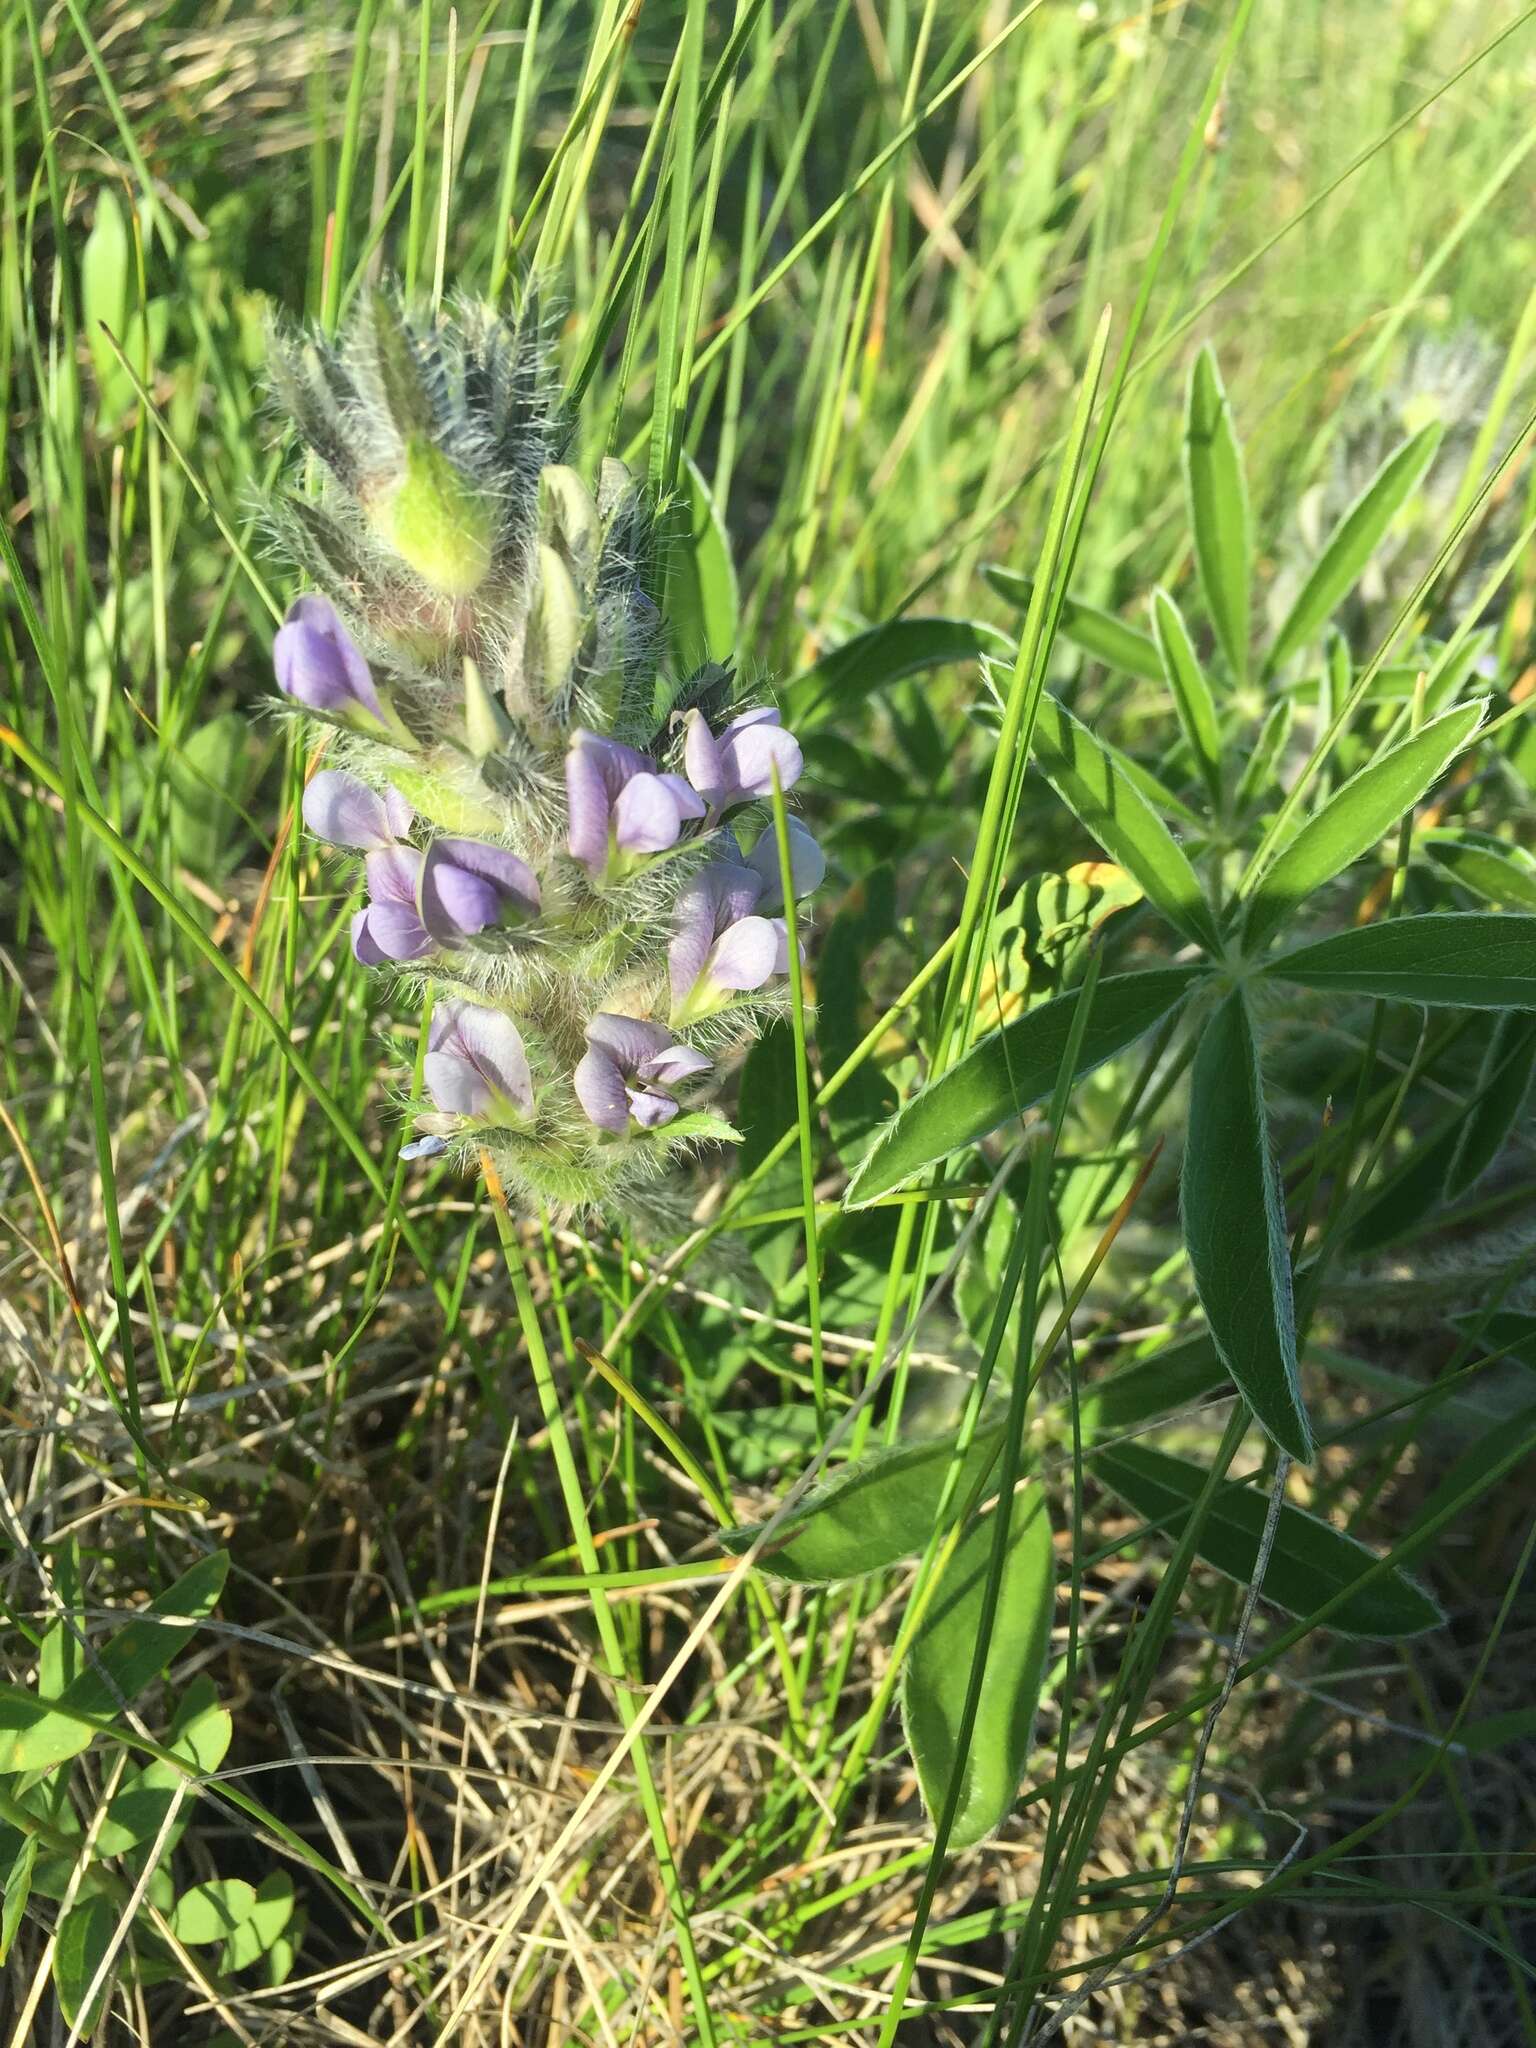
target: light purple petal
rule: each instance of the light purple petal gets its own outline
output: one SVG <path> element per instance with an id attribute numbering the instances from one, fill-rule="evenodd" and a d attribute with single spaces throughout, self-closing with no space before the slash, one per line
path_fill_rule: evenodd
<path id="1" fill-rule="evenodd" d="M 446 1142 L 442 1137 L 429 1135 L 414 1139 L 401 1147 L 398 1155 L 401 1160 L 414 1160 L 436 1156 L 446 1151 Z"/>
<path id="2" fill-rule="evenodd" d="M 405 826 L 396 831 L 386 799 L 357 777 L 340 770 L 324 769 L 314 775 L 304 790 L 301 809 L 305 825 L 317 837 L 335 845 L 368 852 L 390 847 L 408 831 L 412 815 L 407 805 Z"/>
<path id="3" fill-rule="evenodd" d="M 479 1117 L 488 1113 L 492 1104 L 492 1092 L 483 1078 L 468 1060 L 447 1052 L 428 1052 L 423 1060 L 423 1077 L 427 1090 L 438 1109 L 450 1114 Z"/>
<path id="4" fill-rule="evenodd" d="M 503 901 L 494 884 L 454 864 L 442 854 L 439 842 L 427 849 L 420 873 L 418 906 L 421 922 L 440 944 L 451 945 L 480 933 L 499 919 Z"/>
<path id="5" fill-rule="evenodd" d="M 479 876 L 494 885 L 503 899 L 503 914 L 518 912 L 527 917 L 537 916 L 541 907 L 540 885 L 532 867 L 511 851 L 495 844 L 467 839 L 445 838 L 434 842 L 455 867 Z"/>
<path id="6" fill-rule="evenodd" d="M 636 1075 L 641 1081 L 671 1087 L 711 1069 L 713 1063 L 702 1051 L 685 1044 L 674 1044 L 663 1049 L 637 1066 Z"/>
<path id="7" fill-rule="evenodd" d="M 826 874 L 826 858 L 810 832 L 796 818 L 786 820 L 789 844 L 792 881 L 797 900 L 806 897 L 819 887 Z M 763 892 L 757 907 L 765 911 L 781 908 L 783 903 L 778 845 L 775 831 L 771 822 L 760 836 L 745 864 L 763 878 Z"/>
<path id="8" fill-rule="evenodd" d="M 580 731 L 574 735 L 565 762 L 568 815 L 568 845 L 571 856 L 593 874 L 600 874 L 607 864 L 610 802 L 604 778 L 602 761 L 595 749 L 594 736 Z"/>
<path id="9" fill-rule="evenodd" d="M 622 852 L 646 854 L 668 850 L 676 844 L 681 830 L 681 819 L 676 799 L 663 778 L 656 773 L 644 772 L 635 775 L 626 782 L 613 807 L 614 838 Z"/>
<path id="10" fill-rule="evenodd" d="M 586 1027 L 585 1035 L 589 1045 L 600 1048 L 612 1058 L 622 1073 L 632 1075 L 646 1062 L 661 1054 L 673 1044 L 670 1032 L 656 1022 L 607 1013 L 597 1013 Z"/>
<path id="11" fill-rule="evenodd" d="M 414 849 L 391 846 L 368 854 L 364 865 L 370 897 L 373 903 L 408 907 L 415 913 L 418 881 L 423 856 Z"/>
<path id="12" fill-rule="evenodd" d="M 706 816 L 706 805 L 684 777 L 673 773 L 662 773 L 658 778 L 671 792 L 677 805 L 680 818 L 690 820 Z"/>
<path id="13" fill-rule="evenodd" d="M 751 727 L 764 724 L 777 726 L 781 724 L 781 715 L 777 707 L 769 705 L 754 708 L 739 714 L 728 722 L 721 736 L 722 742 Z"/>
<path id="14" fill-rule="evenodd" d="M 315 710 L 338 715 L 357 706 L 382 719 L 382 708 L 367 663 L 346 632 L 328 599 L 312 593 L 294 602 L 274 640 L 274 669 L 280 689 Z"/>
<path id="15" fill-rule="evenodd" d="M 716 743 L 702 714 L 695 708 L 685 714 L 685 734 L 684 765 L 687 778 L 697 792 L 711 805 L 716 804 L 725 788 L 725 769 Z"/>
<path id="16" fill-rule="evenodd" d="M 643 1089 L 630 1093 L 628 1107 L 636 1122 L 644 1129 L 649 1130 L 661 1127 L 676 1117 L 680 1106 L 668 1095 Z"/>
<path id="17" fill-rule="evenodd" d="M 675 1006 L 685 1000 L 699 977 L 715 939 L 722 930 L 751 912 L 762 890 L 762 878 L 749 869 L 725 862 L 712 863 L 691 876 L 681 889 L 676 902 L 674 934 L 668 953 L 670 982 Z"/>
<path id="18" fill-rule="evenodd" d="M 413 905 L 401 905 L 389 902 L 371 903 L 365 914 L 367 944 L 390 962 L 406 962 L 424 957 L 434 949 L 434 941 L 423 925 Z"/>
<path id="19" fill-rule="evenodd" d="M 573 1089 L 588 1119 L 599 1128 L 622 1134 L 628 1129 L 630 1113 L 628 1095 L 620 1068 L 611 1055 L 602 1047 L 592 1045 L 577 1065 L 572 1080 Z"/>
<path id="20" fill-rule="evenodd" d="M 753 990 L 760 987 L 776 973 L 784 971 L 778 962 L 786 944 L 781 928 L 777 933 L 774 926 L 781 921 L 750 915 L 733 924 L 723 933 L 710 954 L 705 971 L 709 980 L 719 988 L 737 991 Z"/>
<path id="21" fill-rule="evenodd" d="M 402 794 L 391 786 L 386 786 L 382 793 L 389 830 L 395 839 L 405 839 L 415 821 L 414 810 Z"/>
<path id="22" fill-rule="evenodd" d="M 731 729 L 718 748 L 724 763 L 729 790 L 738 797 L 766 797 L 772 793 L 773 769 L 776 764 L 780 789 L 786 793 L 796 784 L 804 768 L 800 744 L 777 724 L 776 714 L 771 722 L 765 718 Z"/>
<path id="23" fill-rule="evenodd" d="M 523 1040 L 512 1020 L 503 1012 L 477 1004 L 463 1003 L 459 1004 L 456 1039 L 465 1057 L 477 1068 L 493 1089 L 525 1112 L 531 1112 L 534 1105 L 532 1077 Z"/>
<path id="24" fill-rule="evenodd" d="M 378 967 L 388 964 L 386 956 L 374 942 L 370 932 L 371 908 L 366 907 L 354 913 L 350 928 L 352 950 L 359 963 L 367 967 Z"/>

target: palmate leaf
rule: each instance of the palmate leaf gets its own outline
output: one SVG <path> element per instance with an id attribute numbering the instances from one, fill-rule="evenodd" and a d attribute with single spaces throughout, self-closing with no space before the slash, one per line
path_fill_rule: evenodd
<path id="1" fill-rule="evenodd" d="M 1312 1456 L 1311 1434 L 1300 1391 L 1291 1271 L 1279 1177 L 1271 1150 L 1256 1039 L 1244 994 L 1234 989 L 1205 1025 L 1195 1061 L 1181 1187 L 1184 1234 L 1196 1285 L 1218 1353 L 1260 1424 L 1284 1450 L 1303 1462 Z"/>
<path id="2" fill-rule="evenodd" d="M 1299 830 L 1262 875 L 1250 899 L 1244 927 L 1245 946 L 1255 951 L 1312 895 L 1375 845 L 1408 813 L 1476 734 L 1486 712 L 1486 699 L 1452 709 L 1382 755 L 1340 787 L 1322 809 Z"/>
<path id="3" fill-rule="evenodd" d="M 1075 989 L 1037 1007 L 980 1042 L 955 1065 L 906 1104 L 869 1151 L 849 1183 L 844 1202 L 852 1208 L 871 1202 L 956 1150 L 978 1141 L 1050 1094 L 1069 1045 L 1079 992 Z M 1101 977 L 1095 990 L 1075 1069 L 1077 1076 L 1086 1073 L 1141 1037 L 1184 999 L 1202 972 L 1196 965 Z"/>
<path id="4" fill-rule="evenodd" d="M 1184 444 L 1184 467 L 1196 561 L 1206 609 L 1233 674 L 1241 679 L 1246 670 L 1250 599 L 1250 543 L 1248 499 L 1241 451 L 1213 351 L 1207 344 L 1194 359 L 1189 379 Z"/>
<path id="5" fill-rule="evenodd" d="M 1443 1617 L 1434 1599 L 1395 1566 L 1353 1592 L 1349 1590 L 1379 1563 L 1370 1548 L 1290 1503 L 1282 1505 L 1263 1584 L 1264 1596 L 1295 1616 L 1310 1615 L 1340 1594 L 1348 1594 L 1325 1625 L 1346 1633 L 1388 1639 L 1415 1635 L 1439 1624 Z M 1199 1465 L 1140 1444 L 1123 1444 L 1092 1453 L 1092 1471 L 1139 1515 L 1176 1538 L 1209 1477 Z M 1270 1506 L 1263 1492 L 1237 1481 L 1219 1485 L 1195 1545 L 1196 1554 L 1221 1573 L 1243 1585 L 1251 1582 Z"/>
<path id="6" fill-rule="evenodd" d="M 956 1438 L 950 1434 L 879 1449 L 815 1487 L 787 1520 L 758 1562 L 764 1570 L 794 1581 L 824 1583 L 859 1577 L 921 1552 L 933 1531 L 945 1479 L 954 1458 Z M 1002 1426 L 1000 1422 L 978 1430 L 966 1453 L 953 1500 L 956 1512 L 997 1456 Z M 749 1526 L 722 1535 L 723 1547 L 738 1556 L 750 1547 L 759 1530 Z"/>
<path id="7" fill-rule="evenodd" d="M 949 1838 L 950 1849 L 962 1849 L 988 1836 L 1013 1806 L 1030 1750 L 1054 1614 L 1055 1560 L 1042 1488 L 1033 1485 L 1013 1497 L 1003 1574 L 991 1624 L 978 1706 L 965 1758 L 958 1756 L 958 1739 L 974 1653 L 983 1631 L 986 1582 L 997 1528 L 995 1514 L 974 1519 L 955 1549 L 911 1647 L 902 1679 L 902 1719 L 927 1811 L 936 1815 L 944 1809 L 958 1770 L 961 1782 Z"/>
<path id="8" fill-rule="evenodd" d="M 1113 754 L 1055 699 L 1045 693 L 1040 699 L 1033 740 L 1033 762 L 1113 861 L 1132 875 L 1152 904 L 1185 936 L 1213 949 L 1219 942 L 1210 908 L 1188 857 Z"/>
<path id="9" fill-rule="evenodd" d="M 1435 423 L 1422 429 L 1388 458 L 1344 514 L 1328 539 L 1274 641 L 1267 666 L 1275 671 L 1317 634 L 1360 577 L 1378 545 L 1417 486 L 1434 455 L 1440 439 L 1441 428 Z"/>
<path id="10" fill-rule="evenodd" d="M 1512 913 L 1431 913 L 1402 917 L 1340 933 L 1266 962 L 1264 973 L 1321 991 L 1354 994 L 1432 1006 L 1536 1010 L 1536 916 Z"/>

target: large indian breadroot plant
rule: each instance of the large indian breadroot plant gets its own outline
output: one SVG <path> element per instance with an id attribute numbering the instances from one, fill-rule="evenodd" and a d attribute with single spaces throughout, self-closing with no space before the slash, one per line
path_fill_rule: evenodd
<path id="1" fill-rule="evenodd" d="M 311 832 L 363 858 L 368 899 L 352 921 L 352 949 L 364 965 L 394 970 L 433 999 L 412 1153 L 485 1150 L 513 1195 L 555 1209 L 634 1205 L 686 1148 L 735 1133 L 702 1099 L 723 1050 L 781 1001 L 789 947 L 780 845 L 766 804 L 800 777 L 801 751 L 771 706 L 733 704 L 734 674 L 713 663 L 678 671 L 659 608 L 655 508 L 621 463 L 605 461 L 592 485 L 564 460 L 571 438 L 534 308 L 511 321 L 477 304 L 417 321 L 383 290 L 366 297 L 336 344 L 309 333 L 273 336 L 273 385 L 281 408 L 315 458 L 316 495 L 284 495 L 276 516 L 287 547 L 318 588 L 293 604 L 273 648 L 280 689 L 329 742 L 302 804 Z M 825 864 L 808 832 L 788 820 L 791 887 L 796 898 L 817 886 Z"/>

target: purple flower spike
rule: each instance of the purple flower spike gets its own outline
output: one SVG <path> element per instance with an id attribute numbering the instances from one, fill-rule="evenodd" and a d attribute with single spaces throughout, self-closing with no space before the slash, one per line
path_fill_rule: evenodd
<path id="1" fill-rule="evenodd" d="M 771 795 L 775 767 L 781 792 L 791 790 L 803 771 L 803 756 L 798 742 L 782 727 L 777 709 L 764 707 L 733 718 L 718 738 L 713 737 L 702 714 L 692 709 L 686 714 L 685 765 L 688 779 L 707 804 L 712 815 L 719 817 L 739 805 Z"/>
<path id="2" fill-rule="evenodd" d="M 273 654 L 276 679 L 283 692 L 316 713 L 350 723 L 389 728 L 389 721 L 364 657 L 350 639 L 329 600 L 313 592 L 301 597 L 291 606 L 274 640 Z"/>
<path id="3" fill-rule="evenodd" d="M 704 816 L 704 805 L 682 777 L 660 773 L 648 755 L 580 728 L 572 736 L 566 760 L 570 853 L 596 879 L 605 878 L 624 857 L 645 856 L 669 850 L 679 839 L 685 821 Z"/>
<path id="4" fill-rule="evenodd" d="M 753 914 L 764 887 L 761 876 L 749 868 L 718 861 L 690 878 L 678 895 L 675 931 L 668 953 L 673 1024 L 689 1023 L 726 1005 L 733 994 L 758 988 L 788 967 L 788 938 L 784 919 Z"/>
<path id="5" fill-rule="evenodd" d="M 417 895 L 421 923 L 439 944 L 452 945 L 497 925 L 522 922 L 539 914 L 540 894 L 537 878 L 525 862 L 504 848 L 471 840 L 438 837 L 428 846 L 421 866 Z"/>
<path id="6" fill-rule="evenodd" d="M 827 865 L 825 856 L 809 831 L 794 818 L 786 819 L 793 890 L 797 901 L 813 893 L 824 879 Z M 771 822 L 760 836 L 745 864 L 762 878 L 763 888 L 757 907 L 764 911 L 783 909 L 783 900 L 777 833 Z"/>
<path id="7" fill-rule="evenodd" d="M 423 856 L 410 848 L 391 847 L 369 854 L 365 863 L 370 901 L 352 920 L 352 943 L 355 956 L 366 967 L 417 960 L 434 950 L 434 940 L 422 921 L 418 905 L 418 892 Z"/>
<path id="8" fill-rule="evenodd" d="M 406 838 L 414 821 L 414 811 L 399 792 L 387 786 L 381 794 L 351 774 L 337 770 L 320 770 L 308 783 L 302 799 L 302 814 L 307 828 L 316 836 L 332 844 L 370 853 L 392 847 Z"/>
<path id="9" fill-rule="evenodd" d="M 438 1005 L 432 1017 L 423 1069 L 427 1090 L 440 1111 L 498 1125 L 521 1122 L 532 1114 L 535 1105 L 532 1077 L 523 1041 L 512 1020 L 501 1011 L 455 999 Z"/>
<path id="10" fill-rule="evenodd" d="M 710 1068 L 711 1061 L 695 1048 L 678 1044 L 663 1026 L 650 1022 L 600 1012 L 585 1029 L 589 1048 L 573 1075 L 573 1088 L 590 1121 L 597 1127 L 621 1135 L 629 1132 L 632 1121 L 643 1130 L 659 1129 L 678 1114 L 679 1106 L 670 1090 Z"/>

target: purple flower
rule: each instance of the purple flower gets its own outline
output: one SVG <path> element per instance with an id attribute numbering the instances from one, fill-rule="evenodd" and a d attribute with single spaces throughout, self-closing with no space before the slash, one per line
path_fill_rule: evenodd
<path id="1" fill-rule="evenodd" d="M 301 813 L 310 832 L 332 844 L 370 853 L 392 847 L 407 837 L 416 815 L 405 799 L 392 786 L 378 792 L 348 772 L 326 769 L 315 774 L 305 788 Z"/>
<path id="2" fill-rule="evenodd" d="M 712 1062 L 695 1048 L 677 1043 L 670 1032 L 659 1024 L 600 1012 L 585 1029 L 589 1049 L 576 1068 L 573 1078 L 574 1091 L 592 1124 L 617 1134 L 628 1133 L 632 1121 L 646 1131 L 661 1127 L 677 1116 L 679 1107 L 671 1089 L 710 1068 Z"/>
<path id="3" fill-rule="evenodd" d="M 516 1123 L 532 1115 L 534 1107 L 533 1081 L 523 1041 L 511 1019 L 502 1012 L 458 999 L 440 1003 L 433 1012 L 423 1070 L 426 1087 L 439 1111 L 496 1124 Z"/>
<path id="4" fill-rule="evenodd" d="M 786 820 L 789 845 L 791 877 L 794 894 L 798 901 L 813 893 L 820 885 L 826 874 L 826 857 L 808 829 L 793 817 Z M 761 877 L 763 887 L 757 908 L 763 911 L 781 910 L 784 904 L 777 835 L 771 822 L 758 839 L 746 861 L 746 866 Z"/>
<path id="5" fill-rule="evenodd" d="M 365 867 L 370 901 L 352 919 L 351 936 L 354 954 L 361 964 L 371 967 L 420 959 L 435 949 L 435 941 L 423 922 L 418 904 L 418 889 L 424 856 L 418 850 L 390 845 L 367 856 Z"/>
<path id="6" fill-rule="evenodd" d="M 675 928 L 668 955 L 674 1025 L 691 1022 L 724 1006 L 736 992 L 756 989 L 788 968 L 788 938 L 784 918 L 753 914 L 763 890 L 763 878 L 751 868 L 718 861 L 705 867 L 685 883 L 677 899 Z"/>
<path id="7" fill-rule="evenodd" d="M 570 854 L 597 880 L 610 875 L 630 858 L 664 852 L 677 844 L 685 821 L 704 816 L 704 805 L 682 777 L 658 771 L 652 759 L 636 750 L 581 728 L 574 731 L 566 759 Z"/>
<path id="8" fill-rule="evenodd" d="M 730 721 L 718 739 L 712 736 L 703 715 L 695 709 L 686 713 L 685 768 L 689 782 L 707 804 L 712 816 L 719 816 L 744 803 L 770 796 L 776 767 L 780 791 L 788 792 L 800 777 L 804 763 L 799 743 L 782 728 L 778 711 L 770 706 L 744 713 Z"/>
<path id="9" fill-rule="evenodd" d="M 385 706 L 374 683 L 367 662 L 351 640 L 328 599 L 313 592 L 294 601 L 274 639 L 273 656 L 276 679 L 281 691 L 317 714 L 367 730 L 382 731 L 398 741 L 403 731 Z"/>
<path id="10" fill-rule="evenodd" d="M 434 939 L 450 946 L 496 925 L 525 921 L 538 915 L 542 903 L 537 878 L 526 863 L 503 847 L 467 839 L 437 837 L 426 848 L 417 882 L 417 902 L 422 923 Z"/>

